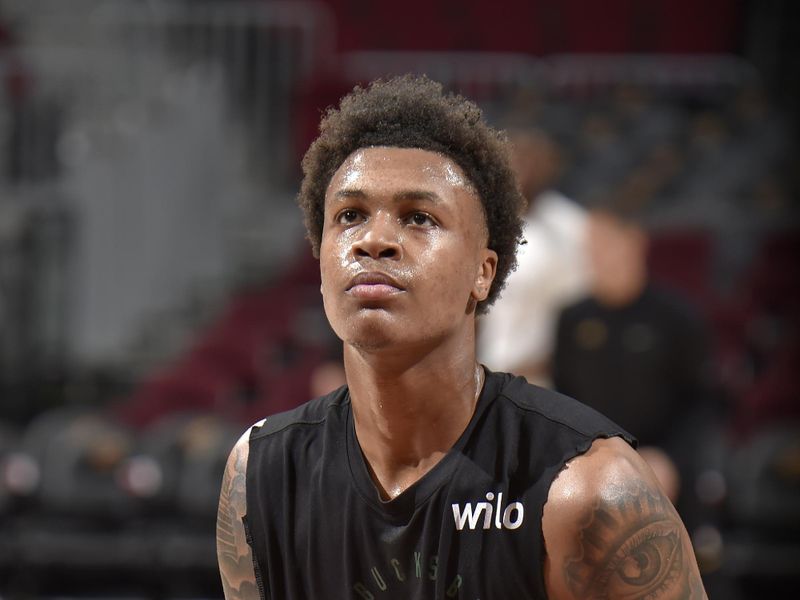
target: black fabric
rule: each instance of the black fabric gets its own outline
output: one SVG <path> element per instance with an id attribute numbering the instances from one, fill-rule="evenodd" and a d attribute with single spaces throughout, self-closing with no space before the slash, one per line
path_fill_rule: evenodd
<path id="1" fill-rule="evenodd" d="M 373 484 L 355 435 L 347 387 L 271 419 L 251 433 L 247 477 L 247 515 L 245 519 L 257 569 L 263 581 L 264 597 L 273 600 L 347 598 L 501 600 L 511 598 L 546 598 L 542 574 L 543 548 L 541 516 L 551 482 L 568 460 L 586 451 L 597 437 L 621 436 L 633 445 L 633 438 L 608 419 L 572 399 L 528 384 L 524 379 L 489 371 L 473 418 L 453 449 L 425 476 L 393 501 L 383 501 Z"/>
<path id="2" fill-rule="evenodd" d="M 565 309 L 559 317 L 553 363 L 554 382 L 558 391 L 575 398 L 602 413 L 635 435 L 643 445 L 656 445 L 677 451 L 686 444 L 677 433 L 688 425 L 690 412 L 708 402 L 707 370 L 709 362 L 705 332 L 700 320 L 685 303 L 673 294 L 650 285 L 633 303 L 618 307 L 608 307 L 589 297 Z"/>

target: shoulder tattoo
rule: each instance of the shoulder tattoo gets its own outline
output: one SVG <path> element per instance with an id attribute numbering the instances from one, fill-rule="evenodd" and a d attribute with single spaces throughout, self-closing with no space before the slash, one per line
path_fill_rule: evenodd
<path id="1" fill-rule="evenodd" d="M 662 492 L 640 481 L 620 489 L 608 499 L 596 502 L 586 513 L 585 519 L 580 528 L 576 553 L 565 561 L 563 574 L 575 597 L 588 599 L 673 600 L 701 600 L 705 598 L 703 587 L 695 567 L 689 562 L 693 560 L 692 552 L 686 550 L 682 522 L 674 508 Z"/>
<path id="2" fill-rule="evenodd" d="M 237 446 L 226 464 L 220 495 L 217 517 L 217 533 L 216 538 L 218 559 L 223 588 L 226 600 L 260 598 L 255 579 L 251 550 L 247 541 L 242 521 L 246 508 L 246 489 L 245 484 L 247 457 L 247 450 Z"/>

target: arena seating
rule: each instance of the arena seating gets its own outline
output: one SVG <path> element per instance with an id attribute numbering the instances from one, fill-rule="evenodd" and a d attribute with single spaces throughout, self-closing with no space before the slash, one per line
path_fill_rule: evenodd
<path id="1" fill-rule="evenodd" d="M 115 420 L 92 411 L 60 409 L 43 414 L 30 425 L 17 443 L 9 435 L 0 435 L 0 525 L 4 534 L 0 538 L 0 590 L 13 596 L 18 593 L 42 595 L 91 594 L 99 597 L 185 595 L 204 596 L 220 594 L 214 546 L 214 526 L 219 488 L 228 452 L 240 433 L 240 427 L 209 413 L 175 414 L 155 422 L 138 437 Z"/>
<path id="2" fill-rule="evenodd" d="M 258 41 L 259 27 L 248 27 L 245 38 L 226 20 L 226 33 L 202 26 L 156 38 L 166 43 L 209 41 L 206 51 L 181 49 L 180 60 L 195 60 L 221 39 L 235 110 L 245 107 L 243 122 L 273 108 L 254 135 L 287 130 L 284 153 L 265 143 L 272 168 L 293 164 L 286 179 L 297 178 L 299 158 L 316 132 L 320 112 L 371 73 L 422 61 L 451 76 L 448 85 L 478 96 L 494 124 L 519 123 L 544 127 L 563 144 L 567 168 L 560 185 L 567 194 L 589 207 L 617 198 L 645 212 L 654 226 L 649 262 L 654 279 L 683 293 L 707 318 L 716 344 L 714 372 L 725 407 L 698 459 L 713 490 L 702 497 L 721 543 L 705 555 L 709 570 L 755 581 L 756 597 L 790 597 L 776 592 L 758 594 L 758 584 L 791 576 L 798 563 L 798 365 L 799 234 L 795 214 L 771 197 L 758 201 L 759 188 L 787 186 L 781 178 L 789 133 L 748 67 L 729 57 L 688 54 L 730 52 L 744 16 L 737 3 L 728 1 L 654 0 L 647 11 L 629 0 L 600 3 L 510 0 L 501 12 L 487 2 L 394 3 L 326 0 L 336 19 L 337 53 L 310 60 L 305 80 L 287 76 L 298 63 L 277 60 L 262 82 L 257 50 L 275 50 L 278 37 L 291 47 L 294 33 Z M 184 351 L 143 378 L 129 394 L 90 399 L 72 395 L 27 422 L 0 424 L 0 598 L 191 598 L 221 597 L 214 550 L 214 519 L 219 484 L 228 452 L 243 428 L 264 416 L 308 400 L 314 370 L 337 353 L 321 309 L 317 264 L 303 240 L 298 240 L 297 261 L 276 276 L 235 291 L 216 319 L 204 323 Z M 14 36 L 0 21 L 0 49 L 6 97 L 19 124 L 38 120 L 28 103 L 33 81 L 30 70 L 14 57 Z M 44 122 L 48 162 L 22 164 L 19 152 L 4 156 L 4 178 L 14 185 L 53 177 L 54 130 Z M 517 65 L 528 80 L 500 77 L 498 65 Z M 237 76 L 241 49 L 251 62 Z M 745 256 L 728 256 L 732 245 Z"/>

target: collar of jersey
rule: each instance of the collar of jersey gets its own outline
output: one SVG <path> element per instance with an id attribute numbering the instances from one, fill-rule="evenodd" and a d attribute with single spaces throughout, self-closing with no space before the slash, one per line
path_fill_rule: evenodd
<path id="1" fill-rule="evenodd" d="M 382 499 L 373 481 L 356 436 L 349 393 L 347 393 L 346 438 L 347 459 L 353 484 L 363 501 L 391 522 L 404 523 L 411 519 L 416 510 L 426 502 L 439 489 L 451 480 L 461 461 L 465 449 L 475 429 L 493 398 L 497 396 L 500 381 L 493 373 L 485 368 L 485 381 L 473 415 L 464 431 L 450 450 L 431 470 L 396 498 L 387 501 Z"/>

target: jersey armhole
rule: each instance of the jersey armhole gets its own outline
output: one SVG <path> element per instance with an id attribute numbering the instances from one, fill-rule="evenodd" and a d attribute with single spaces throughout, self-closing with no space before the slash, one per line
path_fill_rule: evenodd
<path id="1" fill-rule="evenodd" d="M 270 600 L 266 592 L 260 567 L 256 555 L 256 550 L 254 546 L 246 514 L 241 518 L 244 530 L 246 542 L 250 547 L 254 573 L 257 587 L 261 600 Z"/>

